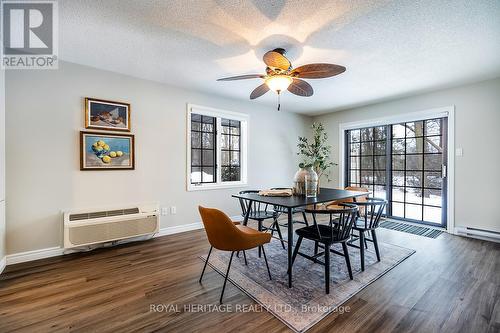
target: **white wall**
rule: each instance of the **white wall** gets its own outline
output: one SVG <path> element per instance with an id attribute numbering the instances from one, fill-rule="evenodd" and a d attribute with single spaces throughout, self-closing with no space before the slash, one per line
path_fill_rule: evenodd
<path id="1" fill-rule="evenodd" d="M 339 162 L 339 124 L 413 112 L 451 105 L 455 105 L 455 146 L 463 148 L 463 157 L 455 157 L 455 226 L 467 226 L 500 232 L 500 214 L 498 214 L 498 204 L 500 184 L 500 78 L 473 84 L 396 100 L 323 115 L 315 117 L 314 121 L 323 122 L 329 133 L 330 141 L 335 149 L 335 162 Z M 339 172 L 338 167 L 332 172 L 334 179 L 330 186 L 340 186 L 338 179 Z"/>
<path id="2" fill-rule="evenodd" d="M 112 204 L 157 201 L 163 206 L 177 206 L 177 215 L 162 216 L 161 228 L 200 221 L 197 210 L 198 204 L 221 208 L 231 215 L 239 214 L 237 202 L 230 195 L 239 189 L 231 189 L 191 192 L 186 192 L 186 102 L 250 114 L 249 129 L 249 188 L 291 185 L 298 161 L 295 154 L 297 135 L 305 135 L 310 118 L 267 108 L 254 103 L 229 100 L 196 93 L 152 82 L 69 63 L 60 63 L 59 70 L 9 71 L 6 76 L 7 172 L 7 254 L 62 245 L 62 209 L 101 206 Z M 79 131 L 84 129 L 83 98 L 87 96 L 131 103 L 132 133 L 136 135 L 136 171 L 79 171 Z"/>
<path id="3" fill-rule="evenodd" d="M 0 69 L 0 273 L 5 262 L 6 248 L 6 236 L 5 213 L 5 71 Z"/>

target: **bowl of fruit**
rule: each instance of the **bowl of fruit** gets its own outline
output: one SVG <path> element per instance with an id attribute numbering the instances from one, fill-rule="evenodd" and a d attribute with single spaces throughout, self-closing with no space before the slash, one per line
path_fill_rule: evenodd
<path id="1" fill-rule="evenodd" d="M 98 140 L 92 145 L 92 149 L 94 153 L 102 162 L 106 164 L 110 164 L 112 160 L 112 159 L 121 157 L 125 154 L 121 151 L 112 151 L 111 152 L 110 147 L 107 143 L 102 140 Z"/>
<path id="2" fill-rule="evenodd" d="M 92 146 L 92 149 L 97 157 L 101 159 L 105 156 L 109 154 L 110 150 L 110 147 L 102 140 L 98 140 L 100 141 L 96 141 Z"/>

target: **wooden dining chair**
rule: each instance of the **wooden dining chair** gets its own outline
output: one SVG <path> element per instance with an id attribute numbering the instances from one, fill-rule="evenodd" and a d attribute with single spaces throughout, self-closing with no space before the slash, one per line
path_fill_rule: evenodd
<path id="1" fill-rule="evenodd" d="M 236 224 L 223 212 L 217 209 L 211 208 L 206 208 L 199 206 L 199 211 L 204 225 L 208 240 L 211 246 L 200 277 L 199 282 L 201 283 L 205 270 L 213 248 L 223 251 L 230 251 L 231 255 L 227 269 L 220 298 L 220 302 L 222 305 L 223 296 L 233 257 L 236 251 L 243 251 L 255 248 L 261 249 L 263 254 L 269 277 L 269 279 L 272 279 L 269 267 L 263 245 L 270 242 L 271 236 L 269 233 L 261 232 L 243 225 Z"/>
<path id="2" fill-rule="evenodd" d="M 365 196 L 361 196 L 354 198 L 348 198 L 340 200 L 330 202 L 326 204 L 327 209 L 328 208 L 337 209 L 341 207 L 340 204 L 345 203 L 362 202 L 366 202 L 367 198 L 368 198 L 368 194 Z M 345 187 L 345 190 L 351 191 L 362 192 L 369 192 L 369 189 L 363 187 L 347 186 L 349 187 Z M 357 208 L 363 209 L 363 207 L 359 207 Z M 361 210 L 360 213 L 362 213 Z"/>
<path id="3" fill-rule="evenodd" d="M 350 279 L 352 280 L 353 276 L 350 261 L 347 245 L 347 241 L 350 239 L 351 229 L 357 217 L 358 208 L 354 205 L 344 204 L 340 203 L 338 209 L 326 209 L 323 205 L 322 208 L 306 209 L 306 212 L 312 214 L 313 220 L 313 225 L 298 229 L 294 232 L 299 236 L 292 257 L 292 266 L 298 254 L 316 263 L 319 263 L 325 266 L 325 286 L 326 294 L 330 293 L 330 252 L 344 257 L 345 259 Z M 323 252 L 317 253 L 317 248 L 313 256 L 299 252 L 302 241 L 305 238 L 314 241 L 316 245 L 319 243 L 323 245 Z M 329 225 L 319 224 L 316 219 L 317 215 L 325 215 L 329 217 Z M 343 253 L 332 249 L 331 246 L 336 243 L 342 243 Z M 317 259 L 324 255 L 324 263 Z"/>
<path id="4" fill-rule="evenodd" d="M 360 212 L 352 228 L 353 230 L 359 233 L 356 237 L 352 237 L 348 244 L 348 245 L 360 249 L 361 265 L 361 271 L 364 271 L 365 267 L 365 250 L 368 241 L 374 244 L 377 260 L 380 261 L 380 253 L 376 234 L 376 230 L 379 226 L 380 221 L 385 207 L 386 207 L 387 203 L 386 199 L 376 198 L 366 198 L 365 202 L 355 202 L 354 204 L 358 207 Z M 370 232 L 372 237 L 371 239 L 366 237 L 365 232 Z M 354 242 L 359 239 L 359 246 L 355 245 Z"/>
<path id="5" fill-rule="evenodd" d="M 263 231 L 270 230 L 272 235 L 277 231 L 282 246 L 285 250 L 285 245 L 278 221 L 279 214 L 269 208 L 269 205 L 254 201 L 252 203 L 248 200 L 239 197 L 239 201 L 242 211 L 242 216 L 246 216 L 248 210 L 250 210 L 247 219 L 257 221 L 258 225 L 258 230 Z M 255 193 L 259 193 L 259 190 L 245 190 L 238 193 L 240 194 Z M 269 227 L 264 226 L 263 222 L 268 219 L 272 219 L 273 221 Z M 259 258 L 261 255 L 260 248 L 259 250 Z"/>

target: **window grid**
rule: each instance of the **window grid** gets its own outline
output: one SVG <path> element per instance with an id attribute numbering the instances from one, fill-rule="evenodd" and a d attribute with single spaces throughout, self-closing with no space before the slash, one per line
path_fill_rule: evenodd
<path id="1" fill-rule="evenodd" d="M 217 147 L 216 138 L 216 118 L 193 113 L 191 116 L 191 175 L 192 175 L 198 171 L 200 176 L 199 181 L 195 180 L 191 177 L 191 184 L 206 183 L 216 183 L 216 151 Z"/>
<path id="2" fill-rule="evenodd" d="M 241 121 L 233 120 L 223 118 L 221 121 L 222 129 L 221 138 L 222 136 L 221 152 L 222 156 L 221 169 L 221 178 L 222 182 L 233 181 L 241 181 Z M 226 152 L 228 163 L 225 163 L 224 154 Z M 227 146 L 225 146 L 223 142 L 227 142 Z M 227 136 L 227 141 L 225 139 Z"/>
<path id="3" fill-rule="evenodd" d="M 428 223 L 426 214 L 426 207 L 442 210 L 442 202 L 438 205 L 430 199 L 432 193 L 444 196 L 445 192 L 443 184 L 441 165 L 443 161 L 443 122 L 442 118 L 414 122 L 350 130 L 346 134 L 347 149 L 346 153 L 347 163 L 346 173 L 347 185 L 365 187 L 376 193 L 376 186 L 382 187 L 389 202 L 388 215 L 392 216 L 394 212 L 393 204 L 401 204 L 403 211 L 402 217 L 398 212 L 396 217 Z M 414 206 L 420 206 L 420 219 L 414 219 L 419 214 L 414 215 L 410 218 L 407 210 Z M 394 190 L 402 190 L 403 197 L 399 196 L 393 199 Z M 433 122 L 435 126 L 431 128 L 432 132 L 427 132 L 429 122 Z M 395 180 L 394 176 L 402 175 L 402 179 Z M 385 137 L 381 138 L 380 134 L 385 132 Z M 398 165 L 396 158 L 403 164 Z M 381 162 L 385 156 L 385 165 Z M 410 179 L 418 174 L 417 179 Z M 410 188 L 413 193 L 408 193 Z M 395 130 L 399 129 L 399 135 Z M 399 148 L 395 143 L 399 143 Z M 385 144 L 385 149 L 381 149 Z M 371 159 L 371 163 L 366 163 Z M 429 199 L 425 199 L 428 194 Z"/>
<path id="4" fill-rule="evenodd" d="M 403 156 L 403 169 L 398 168 L 394 168 L 394 164 L 392 164 L 391 173 L 391 190 L 393 195 L 395 190 L 402 189 L 403 195 L 403 200 L 397 200 L 392 197 L 390 203 L 393 208 L 395 203 L 402 205 L 403 211 L 402 218 L 422 221 L 426 221 L 425 207 L 442 209 L 442 204 L 438 205 L 427 204 L 424 199 L 426 191 L 439 191 L 443 195 L 443 187 L 436 187 L 426 186 L 426 176 L 439 173 L 438 179 L 441 177 L 441 169 L 433 168 L 430 169 L 426 167 L 426 157 L 431 156 L 441 156 L 441 164 L 442 162 L 442 152 L 432 153 L 426 152 L 426 143 L 432 142 L 431 138 L 442 138 L 442 131 L 443 125 L 441 119 L 431 119 L 423 121 L 412 122 L 390 125 L 391 129 L 391 146 L 394 147 L 396 141 L 403 142 L 404 148 L 404 153 L 395 152 L 392 148 L 391 157 L 391 164 L 394 160 L 394 156 Z M 428 122 L 436 121 L 439 120 L 439 132 L 427 135 L 426 131 Z M 411 156 L 421 157 L 421 160 L 419 168 L 413 169 L 408 166 L 408 157 Z M 420 218 L 409 217 L 408 207 L 420 206 Z M 420 186 L 408 185 L 408 180 L 412 174 L 420 174 Z M 418 147 L 418 139 L 421 139 L 422 148 L 416 148 L 416 152 L 408 152 L 408 141 L 414 141 Z M 416 196 L 420 195 L 420 202 L 411 201 L 410 191 L 408 189 L 421 190 Z M 395 173 L 400 173 L 403 172 L 403 176 L 402 185 L 394 184 Z M 397 126 L 403 126 L 404 130 L 404 135 L 394 135 L 394 128 Z M 417 124 L 420 124 L 422 134 L 417 136 Z M 416 135 L 407 135 L 410 129 Z M 409 124 L 415 124 L 413 130 Z"/>
<path id="5" fill-rule="evenodd" d="M 372 127 L 370 128 L 365 128 L 349 131 L 348 137 L 349 147 L 349 157 L 351 163 L 353 159 L 357 160 L 357 166 L 352 167 L 352 162 L 349 167 L 348 184 L 354 186 L 367 188 L 374 193 L 381 187 L 384 192 L 386 188 L 385 180 L 386 158 L 385 149 L 387 137 L 386 138 L 385 127 Z M 356 173 L 356 181 L 352 181 L 352 172 Z M 383 163 L 379 163 L 378 158 L 382 158 Z M 380 148 L 382 148 L 383 153 L 380 152 Z M 356 153 L 352 154 L 353 150 Z M 369 161 L 368 165 L 365 164 Z"/>

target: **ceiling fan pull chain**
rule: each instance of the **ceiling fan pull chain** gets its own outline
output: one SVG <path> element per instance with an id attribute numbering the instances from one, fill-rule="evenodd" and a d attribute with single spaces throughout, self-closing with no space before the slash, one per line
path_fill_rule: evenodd
<path id="1" fill-rule="evenodd" d="M 278 90 L 277 92 L 278 98 L 278 105 L 277 110 L 280 111 L 280 92 L 282 91 Z"/>

